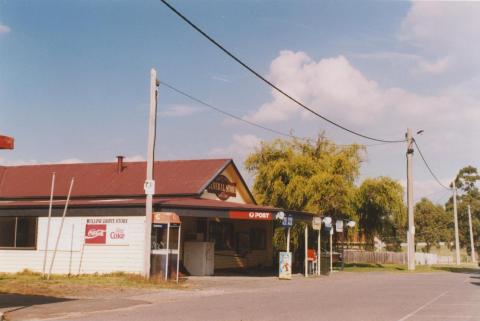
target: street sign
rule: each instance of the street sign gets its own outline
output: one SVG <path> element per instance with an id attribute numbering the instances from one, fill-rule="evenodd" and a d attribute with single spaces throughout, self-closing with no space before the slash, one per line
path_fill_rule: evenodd
<path id="1" fill-rule="evenodd" d="M 286 214 L 283 218 L 282 221 L 282 226 L 285 227 L 292 227 L 293 225 L 293 216 L 291 215 Z"/>
<path id="2" fill-rule="evenodd" d="M 292 259 L 291 252 L 279 252 L 279 278 L 282 279 L 291 279 L 292 272 L 291 271 L 291 267 Z"/>
<path id="3" fill-rule="evenodd" d="M 153 180 L 146 180 L 144 184 L 144 188 L 146 196 L 147 195 L 154 195 L 155 193 L 155 181 Z"/>
<path id="4" fill-rule="evenodd" d="M 343 232 L 343 220 L 337 220 L 336 223 L 336 232 L 340 233 Z"/>
<path id="5" fill-rule="evenodd" d="M 319 217 L 313 217 L 312 222 L 312 228 L 315 230 L 320 230 L 321 228 L 322 219 Z"/>

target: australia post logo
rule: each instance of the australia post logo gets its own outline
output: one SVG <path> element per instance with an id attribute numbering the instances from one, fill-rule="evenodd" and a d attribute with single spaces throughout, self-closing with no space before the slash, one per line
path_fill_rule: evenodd
<path id="1" fill-rule="evenodd" d="M 106 244 L 106 239 L 107 229 L 106 224 L 86 224 L 85 237 L 85 243 L 88 244 Z"/>

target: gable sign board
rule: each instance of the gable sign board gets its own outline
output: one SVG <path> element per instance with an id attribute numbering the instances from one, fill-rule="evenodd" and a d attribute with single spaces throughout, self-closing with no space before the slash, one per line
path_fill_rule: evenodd
<path id="1" fill-rule="evenodd" d="M 227 177 L 223 175 L 218 175 L 215 179 L 207 188 L 207 192 L 215 194 L 219 199 L 225 201 L 230 197 L 236 197 L 236 183 L 230 182 L 230 181 Z"/>
<path id="2" fill-rule="evenodd" d="M 266 212 L 246 211 L 230 211 L 229 214 L 229 218 L 234 219 L 248 220 L 252 220 L 271 221 L 273 218 L 273 214 L 270 212 Z"/>

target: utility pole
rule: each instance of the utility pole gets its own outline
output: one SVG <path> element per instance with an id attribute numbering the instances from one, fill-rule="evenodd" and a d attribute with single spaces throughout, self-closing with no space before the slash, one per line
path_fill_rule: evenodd
<path id="1" fill-rule="evenodd" d="M 409 127 L 406 134 L 407 144 L 407 196 L 408 218 L 407 247 L 408 270 L 415 270 L 415 241 L 414 237 L 415 233 L 414 219 L 413 198 L 413 172 L 412 168 L 413 154 L 413 142 L 412 131 Z"/>
<path id="2" fill-rule="evenodd" d="M 477 262 L 476 257 L 474 240 L 473 233 L 471 215 L 471 207 L 472 206 L 468 205 L 468 213 L 469 225 L 470 239 L 471 251 L 472 263 L 476 263 Z"/>
<path id="3" fill-rule="evenodd" d="M 453 194 L 454 214 L 454 218 L 455 238 L 456 260 L 456 265 L 460 265 L 460 259 L 459 240 L 458 224 L 457 207 L 457 191 L 455 181 L 453 183 Z"/>
<path id="4" fill-rule="evenodd" d="M 150 276 L 151 244 L 152 221 L 153 205 L 153 196 L 155 193 L 155 182 L 153 178 L 154 156 L 156 129 L 157 99 L 157 88 L 159 84 L 157 78 L 156 70 L 152 68 L 150 74 L 150 106 L 149 121 L 148 136 L 147 159 L 146 179 L 144 187 L 146 198 L 146 208 L 145 231 L 144 258 L 144 265 L 143 276 L 147 278 Z"/>

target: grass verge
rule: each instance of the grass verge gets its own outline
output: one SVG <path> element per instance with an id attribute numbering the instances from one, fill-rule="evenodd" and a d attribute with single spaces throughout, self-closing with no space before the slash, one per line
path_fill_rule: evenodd
<path id="1" fill-rule="evenodd" d="M 420 272 L 438 272 L 445 271 L 449 272 L 466 273 L 480 273 L 480 269 L 472 265 L 462 265 L 458 266 L 452 265 L 416 265 L 415 271 L 408 271 L 407 266 L 398 264 L 380 264 L 358 263 L 345 264 L 344 271 L 349 272 L 380 272 L 384 271 L 389 272 L 407 272 L 411 273 Z"/>
<path id="2" fill-rule="evenodd" d="M 42 278 L 41 274 L 27 270 L 17 273 L 0 273 L 0 293 L 6 293 L 28 295 L 35 295 L 68 298 L 89 298 L 111 296 L 115 296 L 121 294 L 127 294 L 131 292 L 142 290 L 146 292 L 150 290 L 161 289 L 180 289 L 188 287 L 183 281 L 178 284 L 174 282 L 166 282 L 160 279 L 144 279 L 141 275 L 119 272 L 104 274 L 88 274 L 75 276 L 59 275 L 51 275 L 49 280 Z"/>

